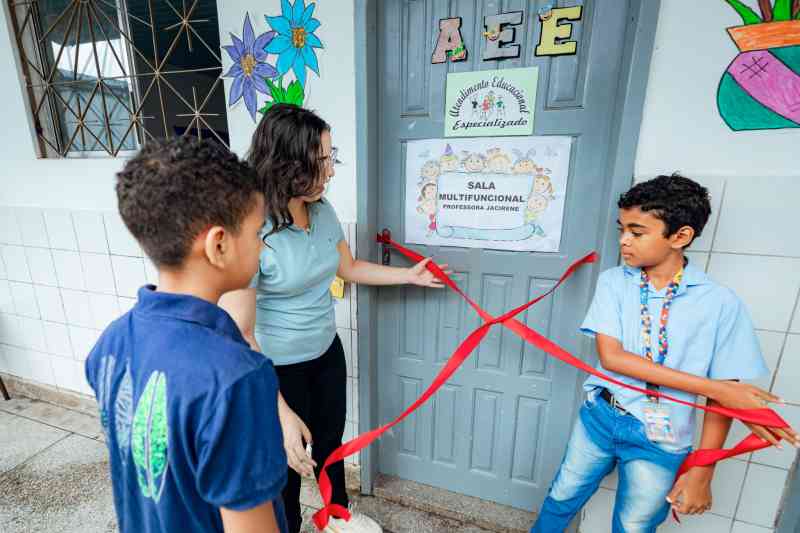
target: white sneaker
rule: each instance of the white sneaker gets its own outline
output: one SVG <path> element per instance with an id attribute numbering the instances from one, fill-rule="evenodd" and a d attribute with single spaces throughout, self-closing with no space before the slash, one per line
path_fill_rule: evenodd
<path id="1" fill-rule="evenodd" d="M 330 518 L 329 522 L 324 531 L 326 533 L 382 533 L 383 531 L 380 525 L 368 516 L 360 513 L 352 513 L 350 521 L 346 521 L 342 519 Z"/>

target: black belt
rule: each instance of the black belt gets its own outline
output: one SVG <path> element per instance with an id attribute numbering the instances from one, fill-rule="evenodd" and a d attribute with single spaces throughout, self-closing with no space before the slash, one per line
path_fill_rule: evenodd
<path id="1" fill-rule="evenodd" d="M 602 387 L 599 397 L 606 401 L 609 405 L 617 409 L 624 414 L 628 414 L 627 410 L 625 410 L 608 389 Z"/>

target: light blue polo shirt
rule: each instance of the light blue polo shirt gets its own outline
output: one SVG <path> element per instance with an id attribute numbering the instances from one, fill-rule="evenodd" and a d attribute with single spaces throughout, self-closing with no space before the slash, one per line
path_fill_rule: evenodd
<path id="1" fill-rule="evenodd" d="M 741 300 L 729 289 L 714 282 L 702 271 L 688 264 L 677 292 L 674 297 L 667 326 L 669 348 L 665 361 L 657 361 L 673 369 L 717 380 L 750 380 L 759 378 L 768 372 L 751 319 Z M 640 269 L 621 266 L 603 272 L 599 277 L 594 298 L 581 328 L 582 332 L 592 337 L 599 333 L 621 340 L 625 351 L 644 356 L 641 334 L 640 295 Z M 609 389 L 627 411 L 642 421 L 645 395 L 590 376 L 583 388 L 593 396 L 602 387 Z M 693 445 L 696 410 L 673 402 L 668 402 L 672 407 L 672 417 L 677 441 L 675 445 L 658 444 L 674 451 Z M 650 284 L 648 304 L 652 319 L 651 337 L 655 343 L 653 347 L 654 356 L 658 357 L 657 338 L 660 314 L 667 288 L 657 291 Z M 646 384 L 641 381 L 605 370 L 598 361 L 598 369 L 624 382 L 644 388 Z M 687 401 L 696 402 L 694 394 L 661 387 L 661 391 Z"/>
<path id="2" fill-rule="evenodd" d="M 336 334 L 334 308 L 330 287 L 338 269 L 340 258 L 337 246 L 344 236 L 339 220 L 331 204 L 326 200 L 308 205 L 310 222 L 308 231 L 294 226 L 271 235 L 265 240 L 268 244 L 261 253 L 259 270 L 249 286 L 257 288 L 255 336 L 263 352 L 277 366 L 299 363 L 317 358 L 329 348 Z M 270 231 L 271 225 L 268 219 L 265 231 Z"/>

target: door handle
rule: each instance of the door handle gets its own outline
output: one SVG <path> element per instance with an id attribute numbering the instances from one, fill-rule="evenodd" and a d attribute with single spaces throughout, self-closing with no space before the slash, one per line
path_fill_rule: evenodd
<path id="1" fill-rule="evenodd" d="M 388 244 L 391 238 L 391 232 L 388 228 L 384 228 L 381 233 L 382 241 L 382 255 L 381 264 L 386 266 L 391 264 L 391 248 L 389 244 Z"/>

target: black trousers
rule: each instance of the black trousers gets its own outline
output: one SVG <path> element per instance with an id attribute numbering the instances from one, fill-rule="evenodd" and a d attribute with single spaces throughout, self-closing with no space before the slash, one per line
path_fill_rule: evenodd
<path id="1" fill-rule="evenodd" d="M 337 334 L 328 350 L 317 359 L 292 365 L 276 366 L 280 390 L 287 404 L 308 426 L 313 439 L 312 456 L 318 467 L 314 470 L 317 478 L 325 460 L 342 442 L 346 418 L 346 402 L 347 372 L 345 356 L 341 341 Z M 299 533 L 302 523 L 300 500 L 301 476 L 289 467 L 288 482 L 282 494 L 290 533 Z M 344 462 L 340 460 L 327 469 L 333 489 L 331 502 L 348 507 L 348 498 L 345 487 Z"/>

